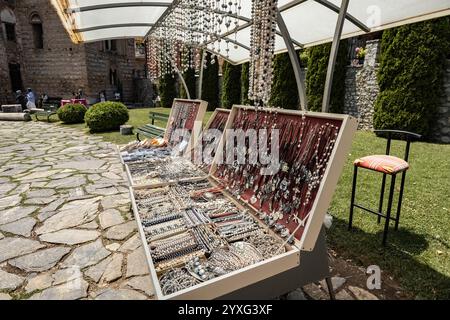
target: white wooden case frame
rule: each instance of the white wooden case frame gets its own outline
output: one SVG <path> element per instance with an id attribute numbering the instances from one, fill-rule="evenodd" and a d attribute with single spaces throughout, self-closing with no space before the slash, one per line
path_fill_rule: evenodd
<path id="1" fill-rule="evenodd" d="M 155 291 L 156 299 L 161 300 L 202 300 L 215 299 L 299 266 L 301 262 L 301 251 L 309 251 L 313 250 L 323 223 L 324 218 L 351 147 L 354 134 L 357 128 L 357 120 L 351 116 L 306 112 L 306 116 L 328 119 L 342 120 L 342 126 L 328 165 L 313 206 L 311 210 L 312 214 L 308 220 L 301 240 L 296 242 L 295 246 L 289 247 L 291 250 L 272 258 L 186 289 L 171 295 L 163 295 L 161 288 L 145 235 L 134 194 L 134 190 L 149 188 L 163 187 L 173 183 L 160 184 L 146 187 L 130 186 L 130 194 L 134 215 L 138 224 L 138 228 L 149 267 L 150 275 Z M 254 107 L 234 106 L 228 119 L 225 130 L 231 128 L 238 109 L 254 110 Z M 229 193 L 223 192 L 227 197 L 240 208 L 253 208 L 249 205 L 234 199 Z M 277 113 L 302 116 L 302 112 L 276 109 Z M 223 134 L 218 150 L 223 150 L 227 135 Z M 222 155 L 218 152 L 210 172 L 215 172 L 218 158 Z M 210 174 L 209 180 L 213 185 L 218 181 Z M 273 232 L 264 225 L 269 232 Z M 256 218 L 256 209 L 253 213 Z"/>
<path id="2" fill-rule="evenodd" d="M 346 115 L 311 112 L 296 111 L 281 109 L 275 109 L 265 108 L 260 111 L 276 112 L 280 114 L 292 115 L 301 117 L 303 115 L 316 118 L 342 121 L 342 125 L 323 178 L 313 205 L 303 233 L 301 238 L 297 244 L 302 251 L 313 251 L 324 221 L 325 217 L 344 167 L 346 160 L 351 149 L 353 139 L 357 129 L 358 123 L 356 118 Z M 242 106 L 234 105 L 225 129 L 232 129 L 233 122 L 239 109 L 254 111 L 256 108 L 249 106 Z M 224 134 L 218 148 L 219 152 L 218 151 L 210 172 L 213 178 L 213 174 L 217 169 L 217 164 L 223 155 L 222 151 L 226 142 L 226 134 Z M 247 206 L 252 207 L 249 203 Z"/>

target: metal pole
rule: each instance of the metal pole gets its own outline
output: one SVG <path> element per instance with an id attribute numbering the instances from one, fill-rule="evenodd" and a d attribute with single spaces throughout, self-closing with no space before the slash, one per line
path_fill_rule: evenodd
<path id="1" fill-rule="evenodd" d="M 202 98 L 202 87 L 203 83 L 204 67 L 206 56 L 206 50 L 204 50 L 202 54 L 202 56 L 200 68 L 199 84 L 198 91 L 198 95 L 197 95 L 199 100 L 203 99 Z"/>
<path id="2" fill-rule="evenodd" d="M 327 75 L 326 79 L 325 88 L 323 99 L 322 112 L 328 112 L 329 110 L 331 97 L 332 87 L 333 80 L 335 67 L 343 28 L 346 18 L 347 11 L 350 0 L 342 0 L 335 32 L 332 45 L 328 67 Z"/>
<path id="3" fill-rule="evenodd" d="M 278 13 L 277 22 L 287 48 L 288 53 L 291 61 L 295 76 L 296 80 L 298 93 L 300 101 L 301 108 L 303 111 L 307 111 L 307 100 L 306 93 L 305 84 L 301 75 L 302 71 L 301 70 L 300 59 L 296 52 L 293 44 L 287 27 L 280 11 Z"/>
<path id="4" fill-rule="evenodd" d="M 166 57 L 171 63 L 172 65 L 179 77 L 186 92 L 187 97 L 190 101 L 191 97 L 188 87 L 182 74 L 176 65 L 176 64 L 167 53 L 167 52 L 162 51 Z"/>

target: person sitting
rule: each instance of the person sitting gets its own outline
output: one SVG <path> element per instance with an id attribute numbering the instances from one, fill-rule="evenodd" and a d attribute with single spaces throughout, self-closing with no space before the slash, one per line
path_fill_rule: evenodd
<path id="1" fill-rule="evenodd" d="M 34 93 L 31 88 L 28 88 L 27 91 L 27 101 L 26 108 L 30 110 L 35 109 L 36 109 L 36 98 Z"/>

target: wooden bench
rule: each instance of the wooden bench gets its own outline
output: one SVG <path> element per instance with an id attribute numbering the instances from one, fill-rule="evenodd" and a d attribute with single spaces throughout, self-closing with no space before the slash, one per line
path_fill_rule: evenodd
<path id="1" fill-rule="evenodd" d="M 136 136 L 138 141 L 141 141 L 140 136 L 141 135 L 142 135 L 148 138 L 154 138 L 163 136 L 166 130 L 155 125 L 155 121 L 157 120 L 161 121 L 165 121 L 167 122 L 169 118 L 169 115 L 155 112 L 149 112 L 149 117 L 151 121 L 151 123 L 138 128 L 137 130 L 137 134 Z"/>

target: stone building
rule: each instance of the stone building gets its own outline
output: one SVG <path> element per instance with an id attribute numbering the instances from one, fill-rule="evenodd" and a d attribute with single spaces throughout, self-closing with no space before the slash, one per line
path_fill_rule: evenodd
<path id="1" fill-rule="evenodd" d="M 136 86 L 143 87 L 141 82 L 145 82 L 145 56 L 136 53 L 135 40 L 131 39 L 102 41 L 93 43 L 73 44 L 50 1 L 34 0 L 0 0 L 0 103 L 13 102 L 15 90 L 31 87 L 37 94 L 47 93 L 51 97 L 70 98 L 78 89 L 82 89 L 91 104 L 97 102 L 100 91 L 106 90 L 108 99 L 113 99 L 115 91 L 120 91 L 125 102 L 136 103 L 144 97 L 137 97 Z"/>

